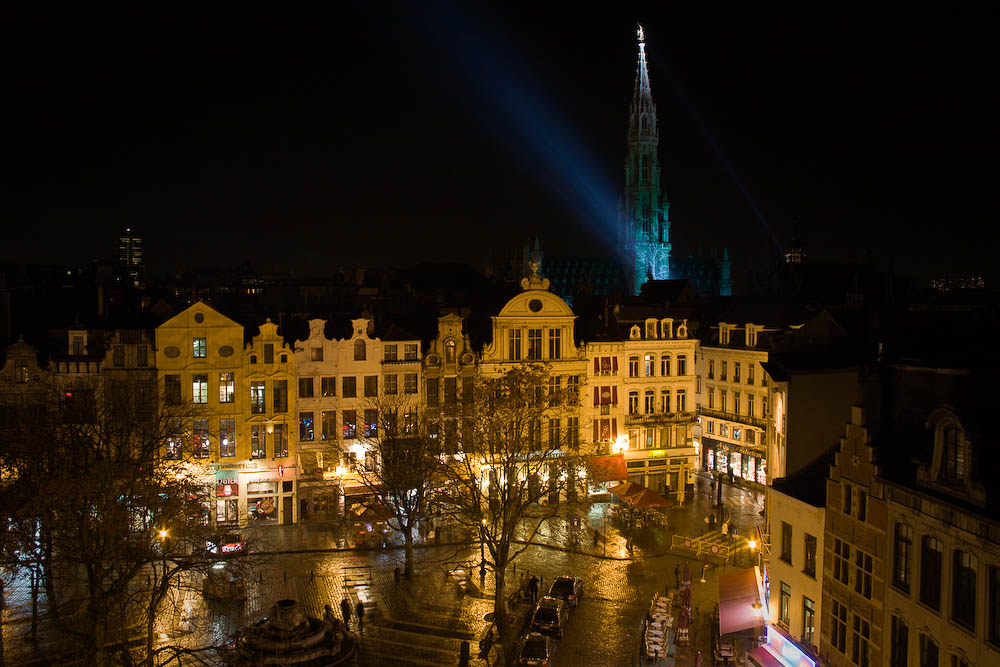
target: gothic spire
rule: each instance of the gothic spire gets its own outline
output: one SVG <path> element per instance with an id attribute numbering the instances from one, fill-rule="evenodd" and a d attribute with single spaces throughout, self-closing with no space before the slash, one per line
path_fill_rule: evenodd
<path id="1" fill-rule="evenodd" d="M 651 90 L 646 60 L 644 30 L 640 23 L 637 30 L 638 48 L 638 60 L 634 91 L 631 111 L 633 118 L 644 112 L 651 115 L 655 115 L 655 108 L 652 101 Z"/>

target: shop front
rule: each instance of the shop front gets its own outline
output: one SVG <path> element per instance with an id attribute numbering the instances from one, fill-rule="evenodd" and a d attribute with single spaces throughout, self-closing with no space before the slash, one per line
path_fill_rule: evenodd
<path id="1" fill-rule="evenodd" d="M 800 646 L 791 638 L 775 626 L 768 625 L 766 629 L 766 643 L 749 652 L 748 659 L 749 664 L 759 667 L 816 667 L 817 663 L 804 648 Z"/>
<path id="2" fill-rule="evenodd" d="M 766 484 L 767 475 L 766 468 L 766 454 L 764 450 L 725 442 L 712 438 L 704 437 L 702 443 L 702 461 L 703 469 L 709 472 L 715 472 L 731 476 L 734 482 L 745 482 L 755 484 Z"/>
<path id="3" fill-rule="evenodd" d="M 241 487 L 245 488 L 245 502 L 247 522 L 248 526 L 289 525 L 296 523 L 295 502 L 295 468 L 291 466 L 279 466 L 275 469 L 268 469 L 251 472 L 242 472 L 239 478 Z"/>

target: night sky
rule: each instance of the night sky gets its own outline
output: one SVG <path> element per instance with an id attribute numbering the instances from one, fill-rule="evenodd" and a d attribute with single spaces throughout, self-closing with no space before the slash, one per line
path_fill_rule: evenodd
<path id="1" fill-rule="evenodd" d="M 248 260 L 256 267 L 316 275 L 338 265 L 409 266 L 421 260 L 479 261 L 503 256 L 537 233 L 547 254 L 612 254 L 614 205 L 622 186 L 626 120 L 636 67 L 635 21 L 646 27 L 653 96 L 659 111 L 662 180 L 669 199 L 675 254 L 728 245 L 740 272 L 761 265 L 797 224 L 809 257 L 818 260 L 874 260 L 920 279 L 943 273 L 984 272 L 992 282 L 992 229 L 996 215 L 996 57 L 985 14 L 901 14 L 868 7 L 853 14 L 840 5 L 803 6 L 800 13 L 764 13 L 758 5 L 697 14 L 662 1 L 649 7 L 566 5 L 559 10 L 414 3 L 391 9 L 347 5 L 327 14 L 194 14 L 104 13 L 21 15 L 6 18 L 6 126 L 3 147 L 11 173 L 5 180 L 2 263 L 80 264 L 113 254 L 119 228 L 129 224 L 145 237 L 148 262 L 155 272 L 201 267 L 232 268 Z"/>

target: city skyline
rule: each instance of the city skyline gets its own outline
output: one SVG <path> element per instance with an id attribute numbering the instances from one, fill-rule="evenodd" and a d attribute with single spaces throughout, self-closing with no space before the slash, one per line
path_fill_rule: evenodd
<path id="1" fill-rule="evenodd" d="M 484 238 L 498 257 L 538 234 L 546 254 L 614 255 L 614 231 L 606 212 L 624 188 L 625 127 L 635 68 L 635 22 L 646 27 L 652 90 L 660 115 L 660 155 L 675 255 L 729 246 L 738 280 L 748 268 L 760 268 L 797 227 L 809 259 L 893 263 L 898 272 L 921 278 L 973 272 L 989 273 L 985 244 L 977 243 L 991 200 L 983 167 L 994 139 L 976 83 L 984 66 L 973 17 L 870 16 L 864 25 L 845 15 L 805 30 L 803 19 L 791 15 L 706 17 L 627 7 L 599 16 L 572 16 L 546 9 L 525 17 L 506 10 L 470 10 L 434 4 L 418 13 L 401 6 L 383 15 L 352 6 L 334 24 L 312 16 L 246 17 L 227 23 L 125 23 L 125 18 L 61 17 L 47 25 L 26 18 L 20 39 L 32 43 L 33 58 L 17 74 L 19 129 L 8 138 L 20 172 L 9 182 L 15 224 L 4 230 L 4 263 L 78 263 L 110 255 L 121 228 L 132 227 L 146 240 L 145 256 L 153 271 L 251 264 L 316 274 L 338 264 L 409 265 L 421 260 L 484 260 Z"/>

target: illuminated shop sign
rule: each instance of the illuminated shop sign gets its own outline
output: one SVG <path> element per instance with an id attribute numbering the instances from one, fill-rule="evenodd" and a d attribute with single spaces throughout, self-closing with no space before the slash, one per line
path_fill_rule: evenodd
<path id="1" fill-rule="evenodd" d="M 235 478 L 216 479 L 217 497 L 234 497 L 238 496 L 238 484 Z"/>

